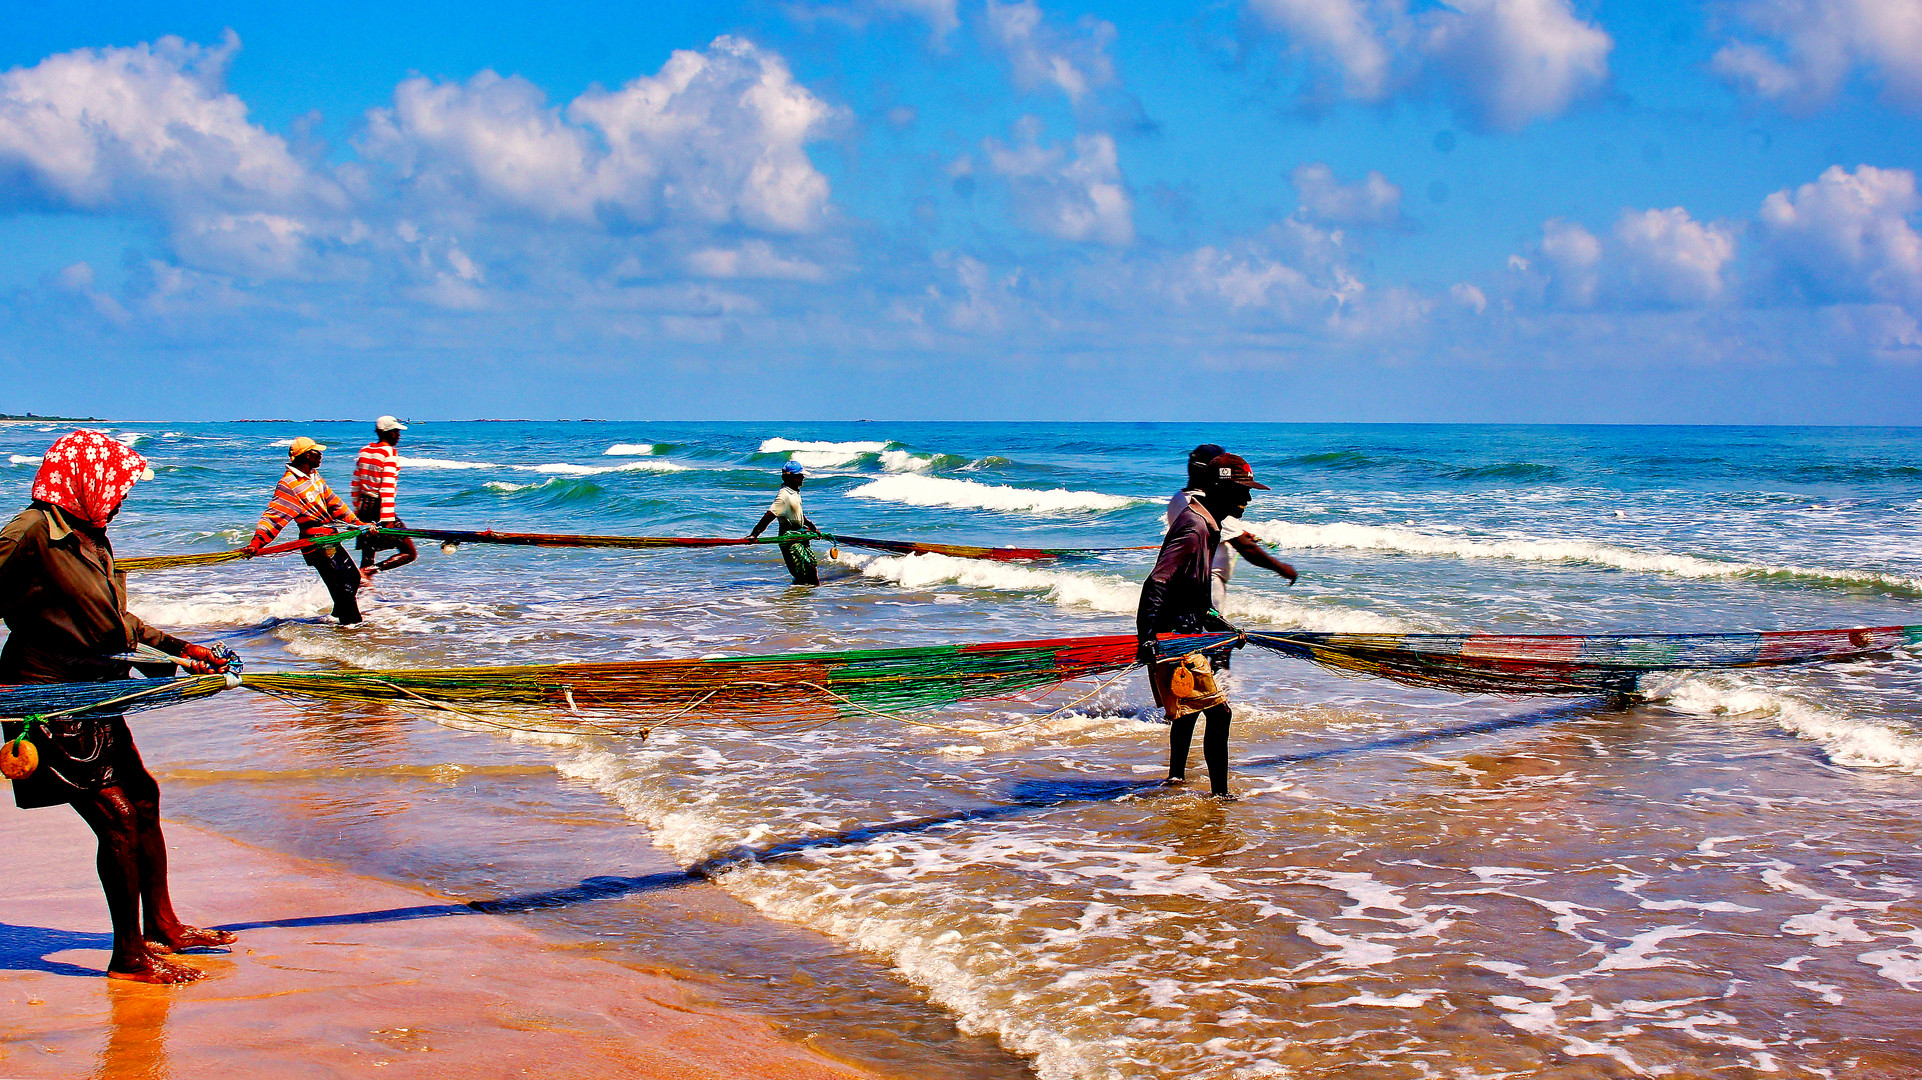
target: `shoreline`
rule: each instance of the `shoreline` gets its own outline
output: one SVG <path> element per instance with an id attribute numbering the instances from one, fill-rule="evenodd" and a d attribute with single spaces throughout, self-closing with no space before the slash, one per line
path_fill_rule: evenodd
<path id="1" fill-rule="evenodd" d="M 681 983 L 546 940 L 500 916 L 476 912 L 459 901 L 245 844 L 177 820 L 165 821 L 175 904 L 188 921 L 237 929 L 241 939 L 228 950 L 188 956 L 209 978 L 181 987 L 157 987 L 105 979 L 108 919 L 93 867 L 94 838 L 79 817 L 63 807 L 23 812 L 7 801 L 0 822 L 15 851 L 32 854 L 9 867 L 9 903 L 0 925 L 0 995 L 9 1019 L 0 1028 L 0 1072 L 10 1077 L 149 1075 L 320 1077 L 380 1070 L 380 1075 L 540 1075 L 546 1077 L 729 1078 L 749 1076 L 806 1080 L 873 1080 L 882 1076 L 778 1035 L 763 1018 L 713 1005 Z"/>

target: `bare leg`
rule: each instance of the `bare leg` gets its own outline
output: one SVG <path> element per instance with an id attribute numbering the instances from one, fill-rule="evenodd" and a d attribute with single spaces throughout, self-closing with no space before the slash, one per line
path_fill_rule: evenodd
<path id="1" fill-rule="evenodd" d="M 136 818 L 140 890 L 144 920 L 143 931 L 151 952 L 172 952 L 231 944 L 237 938 L 232 932 L 188 926 L 178 918 L 171 904 L 164 839 L 158 813 L 158 788 L 148 776 L 144 784 L 134 783 L 138 795 L 130 799 Z"/>
<path id="2" fill-rule="evenodd" d="M 114 786 L 78 798 L 72 805 L 98 836 L 97 869 L 110 911 L 114 940 L 108 968 L 108 977 L 154 983 L 181 983 L 204 977 L 203 971 L 157 956 L 149 949 L 140 925 L 141 877 L 137 813 L 125 792 Z"/>
<path id="3" fill-rule="evenodd" d="M 1197 714 L 1189 713 L 1181 717 L 1170 720 L 1170 753 L 1168 779 L 1169 783 L 1184 783 L 1187 761 Z"/>
<path id="4" fill-rule="evenodd" d="M 1204 757 L 1208 769 L 1212 795 L 1219 797 L 1228 795 L 1228 739 L 1232 710 L 1228 704 L 1224 703 L 1205 710 L 1203 714 L 1207 720 L 1203 743 Z"/>

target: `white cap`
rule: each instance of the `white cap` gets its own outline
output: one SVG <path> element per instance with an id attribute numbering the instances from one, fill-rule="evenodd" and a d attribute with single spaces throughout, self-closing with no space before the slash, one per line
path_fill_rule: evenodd
<path id="1" fill-rule="evenodd" d="M 382 415 L 375 422 L 376 431 L 402 431 L 407 430 L 407 426 L 399 422 L 393 415 Z"/>

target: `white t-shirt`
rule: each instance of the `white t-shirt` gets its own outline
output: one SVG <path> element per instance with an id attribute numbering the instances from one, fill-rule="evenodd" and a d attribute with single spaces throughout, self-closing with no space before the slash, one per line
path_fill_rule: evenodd
<path id="1" fill-rule="evenodd" d="M 1216 550 L 1211 567 L 1211 575 L 1224 586 L 1231 579 L 1236 556 L 1230 541 L 1246 531 L 1240 520 L 1234 517 L 1224 517 L 1217 522 L 1220 528 L 1220 543 Z M 1175 494 L 1170 500 L 1165 516 L 1167 525 L 1172 526 L 1174 519 L 1199 493 L 1192 490 L 1183 490 Z"/>
<path id="2" fill-rule="evenodd" d="M 800 493 L 796 489 L 783 486 L 772 502 L 768 510 L 790 530 L 805 530 L 805 520 Z"/>

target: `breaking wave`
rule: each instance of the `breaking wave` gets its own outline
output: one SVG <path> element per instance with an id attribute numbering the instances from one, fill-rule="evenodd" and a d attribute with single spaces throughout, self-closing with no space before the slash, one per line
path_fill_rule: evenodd
<path id="1" fill-rule="evenodd" d="M 1643 691 L 1682 713 L 1702 717 L 1727 716 L 1765 718 L 1799 738 L 1818 744 L 1832 763 L 1850 767 L 1891 769 L 1914 775 L 1922 775 L 1922 740 L 1883 724 L 1836 715 L 1792 694 L 1757 686 L 1740 677 L 1723 674 L 1692 674 L 1661 677 Z"/>
<path id="2" fill-rule="evenodd" d="M 1145 504 L 1148 500 L 1092 492 L 1061 489 L 1039 490 L 984 484 L 976 481 L 925 476 L 912 473 L 903 473 L 877 479 L 848 492 L 849 496 L 916 506 L 964 508 L 1049 514 L 1103 512 Z"/>
<path id="3" fill-rule="evenodd" d="M 1475 539 L 1389 527 L 1348 524 L 1310 525 L 1271 521 L 1247 521 L 1246 528 L 1262 540 L 1285 549 L 1341 549 L 1480 559 L 1504 559 L 1557 563 L 1584 563 L 1624 570 L 1708 579 L 1791 580 L 1840 586 L 1866 586 L 1922 595 L 1922 579 L 1866 570 L 1828 569 L 1717 560 L 1697 556 L 1639 551 L 1617 545 L 1585 540 Z"/>
<path id="4" fill-rule="evenodd" d="M 1002 591 L 1040 593 L 1057 606 L 1132 615 L 1138 606 L 1141 585 L 1120 576 L 1079 571 L 1046 570 L 1004 563 L 929 554 L 903 556 L 843 556 L 843 561 L 859 567 L 863 575 L 917 589 L 945 585 Z M 1334 632 L 1393 632 L 1411 629 L 1400 620 L 1370 613 L 1290 602 L 1232 590 L 1224 614 L 1232 619 L 1259 621 L 1273 626 Z"/>

